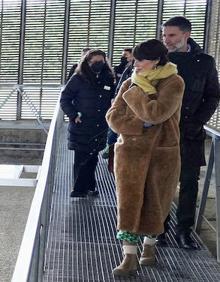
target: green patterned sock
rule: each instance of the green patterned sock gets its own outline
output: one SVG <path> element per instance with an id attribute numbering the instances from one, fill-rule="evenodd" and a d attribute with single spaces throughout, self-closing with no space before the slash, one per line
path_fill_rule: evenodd
<path id="1" fill-rule="evenodd" d="M 118 231 L 116 238 L 120 240 L 127 241 L 130 243 L 136 243 L 134 244 L 138 243 L 139 239 L 139 236 L 133 233 L 125 231 Z"/>

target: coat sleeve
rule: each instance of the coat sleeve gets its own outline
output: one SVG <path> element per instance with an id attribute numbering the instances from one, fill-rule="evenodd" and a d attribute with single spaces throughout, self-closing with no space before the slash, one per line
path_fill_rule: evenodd
<path id="1" fill-rule="evenodd" d="M 158 88 L 158 92 L 155 99 L 151 99 L 149 95 L 145 94 L 138 86 L 133 86 L 127 91 L 122 95 L 123 99 L 137 116 L 140 119 L 144 121 L 155 125 L 163 122 L 170 118 L 177 110 L 181 106 L 184 89 L 184 83 L 181 77 L 175 75 L 169 78 L 166 82 L 164 81 L 162 85 Z"/>
<path id="2" fill-rule="evenodd" d="M 127 109 L 128 107 L 126 103 L 122 97 L 122 95 L 128 88 L 130 83 L 127 79 L 122 85 L 117 96 L 116 97 L 112 105 L 108 111 L 106 115 L 106 119 L 109 126 L 115 132 L 119 134 L 136 135 L 142 135 L 143 131 L 143 121 L 138 118 L 131 110 L 129 115 L 128 113 L 127 115 Z"/>
<path id="3" fill-rule="evenodd" d="M 79 90 L 79 86 L 80 84 L 79 79 L 77 75 L 73 75 L 75 76 L 72 76 L 61 92 L 60 104 L 61 108 L 66 115 L 71 119 L 72 119 L 76 118 L 77 114 L 77 110 L 74 105 L 74 101 L 75 97 Z"/>
<path id="4" fill-rule="evenodd" d="M 114 82 L 114 78 L 112 78 L 110 82 L 111 90 L 111 94 L 110 92 L 111 99 L 113 99 L 115 95 L 115 89 L 116 87 Z"/>
<path id="5" fill-rule="evenodd" d="M 202 102 L 199 108 L 194 115 L 194 117 L 195 121 L 200 122 L 198 123 L 204 124 L 209 120 L 215 111 L 218 105 L 220 97 L 220 90 L 218 78 L 218 74 L 216 68 L 214 59 L 210 56 L 210 69 L 209 69 L 207 78 L 204 91 L 203 96 Z"/>

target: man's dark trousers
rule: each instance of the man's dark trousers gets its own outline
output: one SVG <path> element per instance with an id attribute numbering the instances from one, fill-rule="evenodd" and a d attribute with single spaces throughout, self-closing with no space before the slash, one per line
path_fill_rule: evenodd
<path id="1" fill-rule="evenodd" d="M 181 233 L 188 234 L 188 236 L 191 232 L 191 229 L 194 224 L 196 207 L 196 203 L 198 191 L 198 183 L 200 171 L 200 166 L 192 166 L 188 163 L 182 163 L 181 169 L 180 182 L 179 202 L 176 214 L 177 218 L 177 224 L 176 228 L 177 236 Z"/>

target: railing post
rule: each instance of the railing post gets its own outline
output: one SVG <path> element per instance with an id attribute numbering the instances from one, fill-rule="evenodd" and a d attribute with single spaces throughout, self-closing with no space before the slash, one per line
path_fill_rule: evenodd
<path id="1" fill-rule="evenodd" d="M 19 56 L 18 81 L 18 85 L 22 85 L 23 83 L 23 77 L 24 59 L 24 52 L 25 38 L 25 34 L 26 16 L 26 0 L 22 0 L 24 1 L 21 1 L 21 14 L 20 33 L 20 37 Z M 21 119 L 22 107 L 22 96 L 20 92 L 18 90 L 17 95 L 17 104 L 16 119 L 19 120 Z"/>
<path id="2" fill-rule="evenodd" d="M 210 151 L 208 164 L 205 179 L 203 189 L 197 215 L 196 217 L 195 230 L 198 233 L 200 233 L 202 221 L 202 217 L 204 213 L 207 199 L 209 189 L 211 178 L 212 173 L 213 169 L 214 159 L 214 142 L 212 138 L 211 150 Z"/>
<path id="3" fill-rule="evenodd" d="M 217 136 L 214 140 L 214 146 L 215 164 L 215 173 L 216 191 L 216 230 L 217 248 L 217 261 L 220 262 L 220 138 L 218 137 Z"/>
<path id="4" fill-rule="evenodd" d="M 116 0 L 111 0 L 110 18 L 109 27 L 109 38 L 108 43 L 109 41 L 108 50 L 108 57 L 111 63 L 112 63 L 113 57 L 114 34 L 115 18 L 116 2 Z"/>
<path id="5" fill-rule="evenodd" d="M 70 0 L 66 0 L 65 3 L 65 10 L 64 25 L 64 29 L 63 46 L 63 50 L 62 67 L 62 71 L 61 84 L 65 84 L 66 80 L 66 75 L 68 59 L 68 47 L 69 31 L 69 27 L 70 9 Z"/>
<path id="6" fill-rule="evenodd" d="M 164 0 L 158 0 L 157 15 L 157 23 L 156 28 L 157 26 L 156 31 L 156 38 L 159 40 L 161 40 L 161 30 L 162 20 L 163 10 Z"/>

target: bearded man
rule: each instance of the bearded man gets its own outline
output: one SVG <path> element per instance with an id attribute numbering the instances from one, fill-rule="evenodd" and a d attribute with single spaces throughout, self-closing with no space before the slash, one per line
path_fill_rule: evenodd
<path id="1" fill-rule="evenodd" d="M 179 201 L 176 215 L 177 215 L 176 238 L 181 248 L 189 249 L 196 249 L 197 245 L 192 239 L 190 235 L 193 228 L 196 209 L 196 203 L 198 191 L 198 183 L 200 172 L 200 167 L 205 165 L 204 143 L 206 135 L 203 126 L 211 117 L 215 111 L 218 105 L 220 93 L 217 70 L 216 70 L 214 58 L 207 54 L 205 54 L 198 44 L 190 37 L 191 33 L 191 22 L 183 16 L 177 16 L 170 19 L 163 24 L 162 32 L 163 34 L 163 41 L 168 50 L 170 61 L 176 64 L 178 69 L 178 73 L 183 79 L 185 83 L 185 89 L 181 111 L 180 129 L 181 137 L 180 141 L 181 157 L 181 169 L 180 182 Z M 158 237 L 159 243 L 165 243 L 166 237 L 165 235 L 168 230 L 168 223 L 169 217 L 165 222 L 165 232 Z"/>

